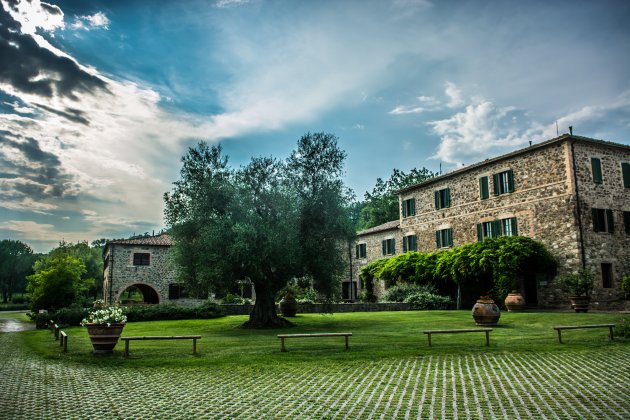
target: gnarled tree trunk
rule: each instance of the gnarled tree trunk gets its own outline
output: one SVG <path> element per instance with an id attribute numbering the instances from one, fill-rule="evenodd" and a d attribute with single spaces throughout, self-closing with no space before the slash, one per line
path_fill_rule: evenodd
<path id="1" fill-rule="evenodd" d="M 293 326 L 293 323 L 277 315 L 274 296 L 275 295 L 266 285 L 254 282 L 254 286 L 256 294 L 255 304 L 248 321 L 243 324 L 244 327 L 249 328 L 290 327 L 288 326 Z"/>

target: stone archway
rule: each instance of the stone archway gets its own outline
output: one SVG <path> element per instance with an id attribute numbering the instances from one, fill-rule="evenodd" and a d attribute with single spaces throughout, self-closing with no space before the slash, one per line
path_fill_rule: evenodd
<path id="1" fill-rule="evenodd" d="M 135 282 L 127 285 L 121 289 L 117 296 L 116 301 L 120 302 L 123 304 L 135 303 L 152 304 L 160 304 L 160 299 L 159 294 L 156 290 L 155 287 L 147 283 Z M 132 288 L 136 289 L 140 293 L 142 297 L 142 302 L 134 301 L 136 302 L 126 302 L 125 295 Z"/>

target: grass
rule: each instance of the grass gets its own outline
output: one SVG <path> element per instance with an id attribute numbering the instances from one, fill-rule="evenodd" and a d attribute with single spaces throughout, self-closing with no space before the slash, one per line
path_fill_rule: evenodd
<path id="1" fill-rule="evenodd" d="M 45 330 L 31 331 L 24 334 L 25 343 L 42 357 L 62 359 L 70 363 L 119 365 L 128 367 L 211 366 L 270 366 L 297 363 L 322 363 L 355 360 L 372 361 L 384 358 L 401 358 L 428 355 L 462 355 L 478 352 L 499 354 L 509 352 L 576 352 L 627 345 L 627 340 L 608 341 L 606 329 L 575 330 L 564 332 L 562 346 L 557 341 L 553 325 L 572 325 L 616 322 L 620 318 L 618 314 L 596 313 L 503 313 L 499 325 L 493 328 L 490 338 L 491 347 L 485 348 L 485 336 L 481 333 L 433 336 L 433 347 L 429 348 L 423 330 L 469 328 L 474 325 L 469 311 L 412 311 L 408 312 L 346 313 L 330 315 L 310 314 L 300 315 L 292 319 L 296 327 L 289 329 L 250 330 L 239 327 L 246 320 L 246 316 L 233 316 L 209 320 L 188 320 L 127 323 L 122 336 L 169 335 L 202 335 L 198 345 L 199 356 L 191 356 L 191 341 L 137 341 L 130 344 L 131 358 L 122 358 L 123 346 L 120 342 L 111 356 L 94 357 L 91 353 L 91 345 L 84 327 L 72 327 L 64 329 L 69 337 L 69 352 L 62 355 L 57 347 L 50 345 L 50 332 Z M 343 337 L 286 340 L 287 353 L 279 353 L 279 341 L 275 336 L 280 333 L 305 333 L 310 332 L 352 332 L 349 351 L 343 351 Z"/>

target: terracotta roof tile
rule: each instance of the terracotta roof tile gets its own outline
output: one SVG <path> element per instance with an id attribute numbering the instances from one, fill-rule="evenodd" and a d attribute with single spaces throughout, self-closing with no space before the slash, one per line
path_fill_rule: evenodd
<path id="1" fill-rule="evenodd" d="M 113 240 L 108 242 L 108 244 L 138 245 L 166 246 L 170 246 L 174 244 L 171 236 L 165 233 L 157 236 L 152 236 L 123 240 Z"/>
<path id="2" fill-rule="evenodd" d="M 358 232 L 357 235 L 360 236 L 387 230 L 396 229 L 398 228 L 400 223 L 398 219 L 393 221 L 387 222 L 383 224 Z"/>

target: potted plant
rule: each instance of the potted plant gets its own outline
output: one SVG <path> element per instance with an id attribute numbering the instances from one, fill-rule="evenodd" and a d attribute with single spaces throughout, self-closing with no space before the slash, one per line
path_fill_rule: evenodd
<path id="1" fill-rule="evenodd" d="M 94 302 L 93 309 L 89 312 L 87 317 L 82 320 L 81 325 L 86 327 L 93 346 L 93 353 L 97 354 L 112 353 L 117 343 L 127 319 L 123 309 L 117 306 L 107 306 L 101 299 Z"/>
<path id="2" fill-rule="evenodd" d="M 577 312 L 587 312 L 590 304 L 590 295 L 594 286 L 594 277 L 591 270 L 581 269 L 576 273 L 568 274 L 561 276 L 556 279 L 556 283 L 560 289 L 569 294 L 569 298 L 571 302 L 571 307 Z"/>
<path id="3" fill-rule="evenodd" d="M 472 310 L 472 315 L 477 326 L 495 326 L 498 324 L 500 317 L 500 310 L 493 299 L 488 295 L 482 295 L 476 302 Z"/>

